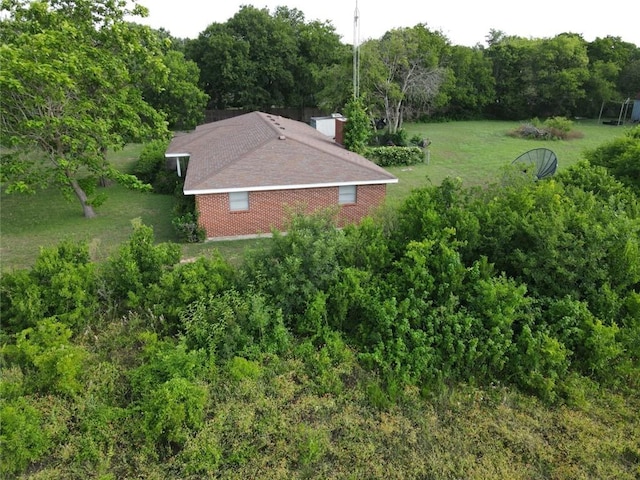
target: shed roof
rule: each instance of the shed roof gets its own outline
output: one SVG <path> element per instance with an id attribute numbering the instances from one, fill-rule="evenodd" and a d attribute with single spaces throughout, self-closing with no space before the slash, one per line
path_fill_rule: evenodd
<path id="1" fill-rule="evenodd" d="M 272 190 L 326 186 L 393 183 L 398 181 L 396 177 L 364 157 L 349 151 L 309 125 L 283 117 L 260 112 L 252 112 L 231 118 L 198 126 L 194 131 L 174 136 L 167 150 L 166 157 L 185 156 L 190 158 L 184 186 L 184 194 L 217 193 L 239 191 Z"/>

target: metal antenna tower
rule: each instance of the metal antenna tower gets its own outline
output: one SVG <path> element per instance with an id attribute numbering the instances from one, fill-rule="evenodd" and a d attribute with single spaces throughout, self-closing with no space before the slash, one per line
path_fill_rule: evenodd
<path id="1" fill-rule="evenodd" d="M 359 44 L 360 40 L 360 18 L 357 0 L 354 15 L 354 30 L 353 53 L 353 95 L 356 100 L 359 96 L 360 80 L 360 48 Z"/>

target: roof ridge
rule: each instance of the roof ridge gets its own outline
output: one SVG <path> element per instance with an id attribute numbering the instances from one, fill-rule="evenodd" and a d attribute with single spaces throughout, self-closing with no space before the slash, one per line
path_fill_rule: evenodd
<path id="1" fill-rule="evenodd" d="M 287 134 L 284 134 L 278 130 L 282 130 L 286 131 L 285 127 L 280 126 L 281 124 L 277 121 L 283 118 L 290 121 L 291 120 L 281 116 L 259 111 L 255 111 L 263 121 L 272 128 L 277 135 L 276 138 Z"/>
<path id="2" fill-rule="evenodd" d="M 223 171 L 244 159 L 254 152 L 263 147 L 278 137 L 274 136 L 273 138 L 270 138 L 258 143 L 252 148 L 245 151 L 240 155 L 239 155 L 234 158 L 229 162 L 224 164 L 216 173 L 222 172 Z M 258 111 L 248 112 L 247 116 L 254 114 L 260 119 L 267 125 L 270 125 L 264 117 L 268 115 L 266 113 Z M 277 133 L 277 132 L 274 127 L 274 132 Z"/>
<path id="3" fill-rule="evenodd" d="M 322 151 L 329 154 L 336 154 L 333 150 L 337 148 L 340 152 L 339 154 L 342 159 L 354 165 L 366 168 L 373 171 L 389 173 L 385 169 L 363 157 L 361 158 L 354 152 L 352 152 L 343 146 L 323 135 L 323 137 L 317 136 L 313 137 L 299 133 L 301 132 L 292 131 L 292 135 L 287 135 L 285 127 L 278 127 L 285 132 L 280 132 L 276 129 L 276 125 L 281 125 L 271 117 L 284 118 L 286 122 L 296 122 L 295 120 L 280 116 L 263 112 L 255 112 L 260 114 L 261 118 L 273 127 L 279 135 L 280 140 L 283 136 L 289 140 L 295 141 L 308 147 Z M 297 122 L 308 127 L 309 131 L 319 132 L 310 125 L 301 122 Z M 267 117 L 271 119 L 271 123 L 266 120 Z M 299 125 L 293 124 L 295 128 Z M 363 163 L 362 159 L 366 160 Z"/>

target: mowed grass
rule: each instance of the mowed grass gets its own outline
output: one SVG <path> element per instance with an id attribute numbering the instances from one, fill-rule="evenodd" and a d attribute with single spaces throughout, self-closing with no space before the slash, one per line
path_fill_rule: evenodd
<path id="1" fill-rule="evenodd" d="M 569 140 L 532 140 L 512 137 L 508 134 L 519 126 L 521 122 L 485 121 L 470 121 L 432 124 L 411 123 L 405 126 L 409 138 L 415 135 L 430 139 L 428 163 L 416 166 L 387 168 L 389 171 L 399 178 L 399 183 L 388 187 L 388 201 L 393 204 L 400 203 L 412 189 L 429 185 L 439 185 L 446 177 L 459 177 L 466 186 L 486 185 L 497 181 L 505 168 L 509 166 L 518 156 L 534 148 L 547 148 L 555 152 L 558 158 L 559 171 L 564 169 L 584 158 L 583 154 L 585 150 L 593 149 L 614 138 L 624 134 L 625 126 L 616 127 L 600 125 L 593 121 L 578 122 L 574 123 L 574 130 L 581 137 Z"/>
<path id="2" fill-rule="evenodd" d="M 53 247 L 66 240 L 88 242 L 93 259 L 100 261 L 113 254 L 132 232 L 132 222 L 139 221 L 153 227 L 157 242 L 178 241 L 172 226 L 174 199 L 170 196 L 135 192 L 114 184 L 105 189 L 109 199 L 97 210 L 98 218 L 85 219 L 77 200 L 68 201 L 55 189 L 41 191 L 34 195 L 7 195 L 3 192 L 0 197 L 0 258 L 2 271 L 32 267 L 42 247 Z M 585 150 L 592 149 L 624 133 L 625 127 L 599 126 L 595 122 L 575 123 L 575 130 L 581 133 L 581 138 L 565 141 L 537 141 L 513 138 L 507 134 L 519 126 L 519 122 L 470 121 L 430 124 L 405 124 L 408 136 L 419 135 L 431 140 L 428 163 L 410 167 L 397 167 L 387 169 L 399 178 L 399 182 L 388 187 L 388 205 L 398 205 L 414 188 L 439 184 L 445 177 L 460 177 L 466 186 L 489 184 L 497 180 L 502 170 L 519 155 L 533 148 L 547 147 L 558 155 L 560 169 L 566 168 L 581 159 Z M 240 261 L 246 249 L 258 244 L 262 240 L 256 239 L 182 245 L 183 257 L 188 258 L 220 251 L 230 262 Z M 131 145 L 110 155 L 110 161 L 123 171 L 128 171 L 141 152 L 142 145 Z"/>

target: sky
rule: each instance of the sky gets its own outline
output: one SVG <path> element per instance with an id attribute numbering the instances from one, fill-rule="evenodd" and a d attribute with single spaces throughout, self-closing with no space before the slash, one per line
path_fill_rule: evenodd
<path id="1" fill-rule="evenodd" d="M 636 0 L 616 0 L 612 2 L 572 0 L 438 0 L 430 2 L 421 0 L 308 0 L 135 0 L 150 10 L 149 18 L 134 20 L 157 29 L 163 28 L 177 38 L 196 38 L 210 23 L 224 23 L 236 14 L 244 4 L 259 8 L 266 8 L 272 13 L 277 6 L 296 8 L 304 14 L 306 22 L 317 20 L 330 22 L 346 44 L 379 38 L 393 28 L 412 27 L 423 22 L 431 31 L 440 31 L 455 45 L 473 46 L 477 44 L 486 45 L 486 38 L 491 29 L 526 38 L 550 38 L 565 32 L 581 34 L 589 43 L 598 37 L 617 36 L 640 47 L 640 3 Z M 359 15 L 359 35 L 354 34 L 354 16 L 357 4 Z"/>

